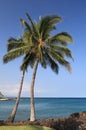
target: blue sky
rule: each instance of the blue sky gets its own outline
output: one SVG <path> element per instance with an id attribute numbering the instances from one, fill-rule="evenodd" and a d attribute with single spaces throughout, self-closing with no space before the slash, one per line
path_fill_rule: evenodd
<path id="1" fill-rule="evenodd" d="M 0 0 L 0 91 L 6 96 L 16 96 L 18 90 L 19 84 L 21 77 L 21 73 L 19 69 L 20 65 L 22 61 L 22 57 L 15 60 L 4 65 L 2 60 L 3 56 L 6 52 L 6 47 L 8 38 L 12 36 L 13 37 L 18 38 L 23 32 L 23 28 L 19 20 L 22 18 L 26 20 L 25 13 L 28 12 L 32 18 L 38 20 L 39 16 L 49 15 L 53 14 L 57 14 L 63 18 L 62 22 L 58 24 L 58 29 L 57 27 L 56 33 L 64 31 L 68 32 L 73 38 L 74 41 L 73 44 L 69 44 L 69 48 L 73 51 L 72 52 L 74 58 L 74 62 L 71 60 L 69 60 L 71 64 L 73 70 L 71 75 L 68 73 L 65 68 L 63 68 L 60 66 L 58 75 L 54 74 L 48 67 L 45 71 L 39 64 L 35 85 L 35 96 L 40 97 L 86 97 L 86 57 L 85 59 L 86 53 L 86 4 L 86 0 Z M 26 73 L 24 83 L 22 94 L 22 96 L 29 96 L 29 89 L 31 81 L 31 77 L 34 70 L 28 69 L 28 73 Z"/>

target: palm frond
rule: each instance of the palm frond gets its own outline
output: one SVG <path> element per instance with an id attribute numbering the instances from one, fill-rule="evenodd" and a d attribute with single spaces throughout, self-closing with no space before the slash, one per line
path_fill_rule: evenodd
<path id="1" fill-rule="evenodd" d="M 4 54 L 3 61 L 5 63 L 6 63 L 14 59 L 19 57 L 20 56 L 24 55 L 25 54 L 29 51 L 30 47 L 26 46 L 22 47 L 21 47 L 8 52 L 5 56 Z"/>
<path id="2" fill-rule="evenodd" d="M 72 36 L 71 38 L 71 34 L 70 36 L 67 32 L 63 32 L 58 34 L 57 33 L 56 37 L 58 40 L 62 40 L 63 41 L 72 43 L 73 41 Z"/>
<path id="3" fill-rule="evenodd" d="M 48 49 L 47 48 L 48 52 L 52 58 L 53 59 L 57 62 L 63 66 L 64 66 L 69 70 L 67 71 L 71 72 L 71 67 L 68 61 L 65 60 L 61 52 L 60 54 L 58 51 L 58 53 L 52 50 L 52 49 Z"/>
<path id="4" fill-rule="evenodd" d="M 39 55 L 39 59 L 40 63 L 44 69 L 45 67 L 46 69 L 46 64 L 47 66 L 46 61 L 44 57 L 46 56 L 44 56 L 45 54 L 43 52 L 43 48 L 40 46 L 38 46 L 38 52 L 36 53 L 40 53 L 37 55 Z"/>
<path id="5" fill-rule="evenodd" d="M 29 14 L 27 12 L 26 15 L 30 22 L 31 23 L 34 35 L 34 36 L 38 36 L 38 34 L 35 27 L 34 23 L 31 18 Z"/>
<path id="6" fill-rule="evenodd" d="M 25 44 L 29 46 L 33 46 L 33 42 L 34 44 L 33 40 L 33 36 L 26 31 L 25 31 L 23 35 L 23 39 Z"/>
<path id="7" fill-rule="evenodd" d="M 47 37 L 51 34 L 49 33 L 54 29 L 56 29 L 55 23 L 56 25 L 56 23 L 61 21 L 62 20 L 61 17 L 60 17 L 56 15 L 51 15 L 53 16 L 48 16 L 42 17 L 39 24 L 40 24 L 40 30 L 39 31 L 44 41 L 46 38 Z"/>
<path id="8" fill-rule="evenodd" d="M 28 23 L 24 20 L 21 18 L 20 21 L 24 26 L 30 33 L 33 33 L 31 26 L 28 24 L 30 23 Z"/>
<path id="9" fill-rule="evenodd" d="M 41 36 L 39 30 L 39 24 L 35 21 L 34 20 L 34 24 L 36 35 L 36 37 L 40 38 Z"/>
<path id="10" fill-rule="evenodd" d="M 49 53 L 46 52 L 46 61 L 48 65 L 49 65 L 53 72 L 54 71 L 57 75 L 59 71 L 59 66 L 58 65 L 55 61 L 49 54 Z"/>
<path id="11" fill-rule="evenodd" d="M 22 64 L 20 67 L 20 70 L 24 70 L 23 69 L 25 65 L 26 72 L 29 65 L 30 66 L 33 68 L 35 63 L 35 54 L 33 53 L 30 54 L 29 52 L 26 56 L 25 54 L 25 58 L 24 56 Z"/>
<path id="12" fill-rule="evenodd" d="M 49 44 L 60 44 L 64 46 L 67 46 L 68 43 L 72 43 L 73 41 L 72 37 L 67 33 L 66 32 L 62 32 L 62 33 L 57 34 L 47 39 L 46 42 Z"/>
<path id="13" fill-rule="evenodd" d="M 66 47 L 62 46 L 58 46 L 54 44 L 50 45 L 50 47 L 52 50 L 58 52 L 56 53 L 61 53 L 62 55 L 73 59 L 71 50 Z"/>
<path id="14" fill-rule="evenodd" d="M 8 41 L 7 47 L 7 51 L 11 51 L 11 50 L 24 46 L 24 43 L 22 39 L 17 40 L 13 38 L 9 38 Z"/>

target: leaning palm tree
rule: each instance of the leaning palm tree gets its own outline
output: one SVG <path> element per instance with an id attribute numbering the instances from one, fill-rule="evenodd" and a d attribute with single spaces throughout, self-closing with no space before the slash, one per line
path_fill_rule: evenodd
<path id="1" fill-rule="evenodd" d="M 25 20 L 21 19 L 21 21 L 25 27 L 25 31 L 26 30 L 28 31 L 26 32 L 33 31 L 32 35 L 31 36 L 31 41 L 33 44 L 33 48 L 30 53 L 31 54 L 32 54 L 34 58 L 33 57 L 34 65 L 34 70 L 33 74 L 32 79 L 30 90 L 31 108 L 30 117 L 30 121 L 35 121 L 36 117 L 35 116 L 34 96 L 34 86 L 36 75 L 37 70 L 39 62 L 41 64 L 43 68 L 46 68 L 48 64 L 49 65 L 53 71 L 57 74 L 58 74 L 59 64 L 66 67 L 69 72 L 71 72 L 71 68 L 70 63 L 66 60 L 67 58 L 65 57 L 72 58 L 72 55 L 70 49 L 67 48 L 68 43 L 73 41 L 71 36 L 67 33 L 66 32 L 62 32 L 58 34 L 56 34 L 52 36 L 51 33 L 55 28 L 56 30 L 56 23 L 61 21 L 61 17 L 54 15 L 49 16 L 41 17 L 39 23 L 35 22 L 37 21 L 32 21 L 32 20 L 28 14 L 26 14 L 28 18 L 30 23 L 27 23 Z M 24 63 L 25 65 L 27 61 L 24 59 L 22 66 L 23 67 Z M 28 58 L 29 54 L 29 52 L 27 55 Z"/>
<path id="2" fill-rule="evenodd" d="M 24 41 L 25 37 L 25 33 L 24 35 L 24 39 L 23 37 L 18 39 L 19 40 L 12 38 L 11 37 L 8 41 L 7 49 L 8 53 L 5 55 L 4 55 L 3 59 L 4 63 L 8 63 L 8 61 L 10 61 L 16 58 L 16 57 L 20 57 L 18 56 L 22 55 L 22 50 L 23 52 L 25 48 L 26 50 L 25 45 L 26 47 L 26 42 Z M 28 62 L 27 62 L 24 64 L 22 63 L 21 67 L 22 65 L 22 75 L 19 89 L 17 98 L 15 104 L 11 113 L 8 119 L 6 120 L 12 122 L 14 121 L 18 106 L 21 94 L 23 83 L 24 79 L 25 71 L 27 71 L 27 67 L 29 64 L 32 68 L 33 67 L 33 63 L 31 63 L 31 59 L 33 61 L 31 58 L 31 56 L 28 57 Z M 26 62 L 27 61 L 27 57 L 26 59 L 27 54 L 24 58 Z M 30 44 L 29 46 L 31 46 Z"/>
<path id="3" fill-rule="evenodd" d="M 19 48 L 21 45 L 22 47 L 23 42 L 22 44 L 22 39 L 17 40 L 13 38 L 10 38 L 8 41 L 7 49 L 8 53 L 8 54 L 4 56 L 3 59 L 4 63 L 6 63 L 11 60 L 15 58 L 17 54 L 15 52 L 14 56 L 10 54 L 10 50 L 11 51 L 14 51 L 14 49 Z M 25 66 L 22 71 L 22 75 L 19 89 L 18 95 L 16 100 L 15 105 L 8 119 L 6 120 L 12 122 L 14 121 L 17 110 L 19 102 L 22 89 L 24 77 L 25 71 Z M 10 55 L 9 58 L 6 58 L 9 53 Z M 8 59 L 9 59 L 9 60 L 8 61 Z"/>

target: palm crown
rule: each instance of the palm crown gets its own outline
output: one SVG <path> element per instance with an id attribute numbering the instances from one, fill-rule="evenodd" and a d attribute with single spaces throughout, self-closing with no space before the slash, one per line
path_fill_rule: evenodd
<path id="1" fill-rule="evenodd" d="M 55 28 L 56 30 L 56 23 L 60 22 L 62 18 L 56 15 L 40 17 L 40 20 L 38 24 L 36 21 L 32 21 L 32 20 L 28 14 L 26 14 L 27 17 L 29 21 L 29 23 L 22 19 L 20 19 L 21 23 L 24 25 L 25 29 L 23 35 L 18 39 L 10 38 L 8 41 L 7 49 L 8 53 L 3 57 L 3 61 L 6 63 L 22 55 L 24 55 L 23 62 L 21 66 L 21 71 L 25 65 L 26 68 L 30 65 L 32 67 L 33 67 L 36 60 L 45 68 L 46 68 L 48 64 L 54 72 L 58 73 L 58 63 L 64 66 L 69 70 L 67 71 L 71 71 L 71 68 L 69 62 L 64 58 L 67 57 L 72 58 L 71 51 L 67 48 L 68 42 L 72 42 L 72 38 L 68 33 L 64 32 L 59 33 L 52 36 L 51 33 Z"/>

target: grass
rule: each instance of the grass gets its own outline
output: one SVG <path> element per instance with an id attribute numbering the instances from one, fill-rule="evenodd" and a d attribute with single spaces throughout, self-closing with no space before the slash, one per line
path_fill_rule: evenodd
<path id="1" fill-rule="evenodd" d="M 54 130 L 52 129 L 47 127 L 37 126 L 0 126 L 0 130 Z"/>

